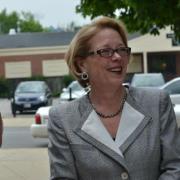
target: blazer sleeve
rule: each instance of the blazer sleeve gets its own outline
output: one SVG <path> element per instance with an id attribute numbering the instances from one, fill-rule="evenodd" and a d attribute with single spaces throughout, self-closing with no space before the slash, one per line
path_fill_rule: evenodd
<path id="1" fill-rule="evenodd" d="M 77 180 L 77 176 L 75 167 L 72 153 L 70 149 L 68 141 L 66 137 L 62 123 L 63 115 L 61 116 L 59 115 L 58 110 L 54 107 L 50 109 L 49 116 L 50 118 L 48 124 L 48 133 L 49 139 L 48 152 L 50 164 L 50 180 Z"/>
<path id="2" fill-rule="evenodd" d="M 160 131 L 161 151 L 162 156 L 161 159 L 161 167 L 160 165 L 161 174 L 159 178 L 159 180 L 179 180 L 180 178 L 180 132 L 178 128 L 174 111 L 170 98 L 168 94 L 164 92 L 161 92 L 160 99 Z"/>

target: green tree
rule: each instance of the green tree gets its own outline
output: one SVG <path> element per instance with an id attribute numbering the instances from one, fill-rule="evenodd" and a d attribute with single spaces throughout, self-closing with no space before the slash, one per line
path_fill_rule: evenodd
<path id="1" fill-rule="evenodd" d="M 76 6 L 76 11 L 84 16 L 84 17 L 89 16 L 92 18 L 102 15 L 117 18 L 121 18 L 124 22 L 128 28 L 129 32 L 139 31 L 143 34 L 149 32 L 153 34 L 159 34 L 159 30 L 166 26 L 170 26 L 175 33 L 176 37 L 180 39 L 180 0 L 144 0 L 145 1 L 137 0 L 81 0 L 79 5 Z"/>
<path id="2" fill-rule="evenodd" d="M 35 19 L 33 14 L 29 12 L 21 12 L 19 15 L 18 13 L 14 11 L 8 14 L 6 10 L 7 9 L 5 9 L 0 12 L 0 34 L 5 34 L 9 33 L 10 28 L 11 29 L 15 29 L 16 31 L 27 32 L 39 32 L 44 31 L 43 27 L 38 20 Z"/>
<path id="3" fill-rule="evenodd" d="M 35 20 L 34 15 L 29 12 L 22 12 L 21 15 L 22 13 L 22 17 L 19 21 L 19 25 L 21 32 L 42 32 L 43 30 L 43 28 L 39 21 Z"/>
<path id="4" fill-rule="evenodd" d="M 1 13 L 0 11 L 0 34 L 4 34 L 8 33 L 10 29 L 15 28 L 15 29 L 17 28 L 17 24 L 19 17 L 17 13 L 13 11 L 12 13 L 8 14 L 7 13 L 5 8 L 4 11 L 3 9 Z"/>

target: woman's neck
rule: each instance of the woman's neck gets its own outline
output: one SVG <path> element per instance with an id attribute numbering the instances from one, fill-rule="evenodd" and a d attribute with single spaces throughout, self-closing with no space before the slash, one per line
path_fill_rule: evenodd
<path id="1" fill-rule="evenodd" d="M 121 102 L 124 96 L 124 94 L 125 88 L 123 86 L 119 86 L 119 87 L 115 89 L 116 88 L 107 87 L 107 90 L 105 87 L 102 91 L 102 88 L 100 89 L 93 87 L 91 87 L 91 92 L 90 90 L 89 96 L 92 102 L 98 109 L 98 106 L 101 110 L 102 105 L 105 108 L 110 108 L 115 109 L 113 108 L 119 107 L 119 105 Z"/>

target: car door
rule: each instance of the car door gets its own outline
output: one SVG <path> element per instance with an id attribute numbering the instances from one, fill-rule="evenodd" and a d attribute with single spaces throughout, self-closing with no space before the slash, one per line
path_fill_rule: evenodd
<path id="1" fill-rule="evenodd" d="M 180 104 L 180 80 L 179 80 L 172 82 L 172 83 L 167 85 L 164 89 L 170 94 L 171 100 L 173 104 Z"/>

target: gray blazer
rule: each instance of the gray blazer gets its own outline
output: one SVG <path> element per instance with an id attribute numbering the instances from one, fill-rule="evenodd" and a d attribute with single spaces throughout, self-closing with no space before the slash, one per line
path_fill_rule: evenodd
<path id="1" fill-rule="evenodd" d="M 180 180 L 180 133 L 178 130 L 172 105 L 169 97 L 164 91 L 152 89 L 139 89 L 130 87 L 126 102 L 124 106 L 115 142 L 114 142 L 104 127 L 89 102 L 86 95 L 81 98 L 67 103 L 58 105 L 50 109 L 50 119 L 48 124 L 49 140 L 48 150 L 50 162 L 51 180 L 58 180 L 62 179 L 71 180 Z"/>

